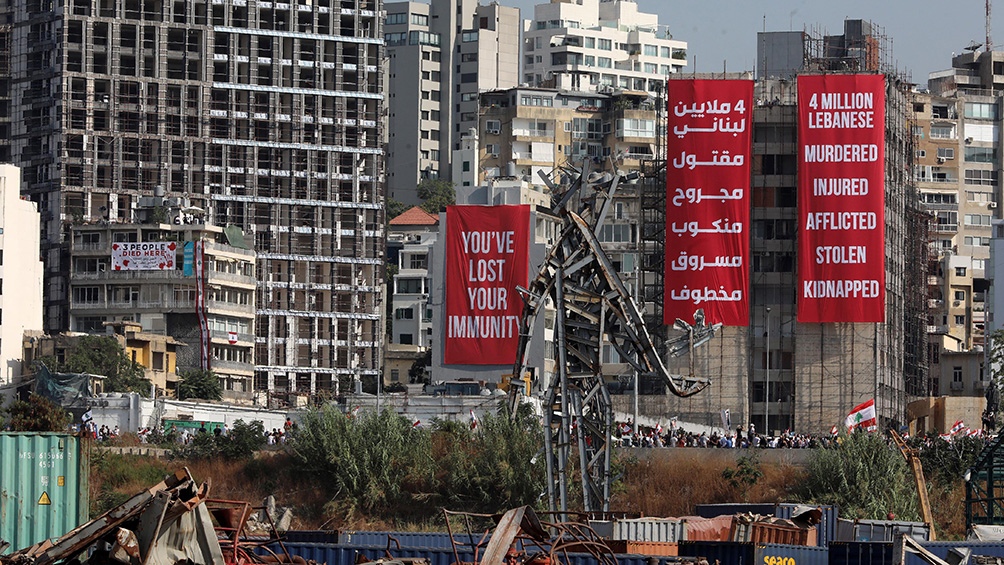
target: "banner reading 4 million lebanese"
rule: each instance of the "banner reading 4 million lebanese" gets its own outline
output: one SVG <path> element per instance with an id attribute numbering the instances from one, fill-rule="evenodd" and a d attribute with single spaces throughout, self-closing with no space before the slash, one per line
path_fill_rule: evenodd
<path id="1" fill-rule="evenodd" d="M 509 365 L 514 364 L 518 343 L 519 320 L 523 310 L 523 303 L 516 291 L 517 285 L 526 287 L 528 283 L 529 262 L 530 208 L 526 205 L 510 206 L 451 206 L 447 208 L 446 253 L 446 327 L 444 349 L 444 364 Z"/>
<path id="2" fill-rule="evenodd" d="M 664 322 L 669 326 L 678 318 L 690 322 L 697 309 L 704 309 L 707 322 L 746 327 L 749 319 L 748 283 L 749 277 L 750 162 L 753 82 L 746 80 L 672 80 L 668 82 L 667 188 Z"/>
<path id="3" fill-rule="evenodd" d="M 885 120 L 884 77 L 878 74 L 844 75 L 804 75 L 798 77 L 799 144 L 798 203 L 800 225 L 798 259 L 799 291 L 797 320 L 802 322 L 880 322 L 884 320 L 885 252 L 884 239 L 884 125 Z"/>

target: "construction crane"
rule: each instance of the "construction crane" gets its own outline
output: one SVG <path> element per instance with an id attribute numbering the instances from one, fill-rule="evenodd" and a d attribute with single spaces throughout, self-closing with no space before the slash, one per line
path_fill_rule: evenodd
<path id="1" fill-rule="evenodd" d="M 722 324 L 705 325 L 703 312 L 697 311 L 693 325 L 678 319 L 674 327 L 685 333 L 667 343 L 671 355 L 691 354 L 689 375 L 670 374 L 655 348 L 639 308 L 599 243 L 598 238 L 620 182 L 638 182 L 638 173 L 612 175 L 565 168 L 556 172 L 573 181 L 560 185 L 541 175 L 552 194 L 550 213 L 560 221 L 560 236 L 553 244 L 528 288 L 518 288 L 524 303 L 518 349 L 513 371 L 514 379 L 524 375 L 534 319 L 546 306 L 555 308 L 554 340 L 556 374 L 553 378 L 543 375 L 547 492 L 551 512 L 567 513 L 570 477 L 577 472 L 581 486 L 583 510 L 608 512 L 611 490 L 611 432 L 613 425 L 613 408 L 602 370 L 602 346 L 609 344 L 636 372 L 637 377 L 658 377 L 675 396 L 687 397 L 702 391 L 711 381 L 694 376 L 693 348 L 709 341 Z M 520 387 L 510 387 L 510 400 L 513 415 L 520 398 Z M 577 454 L 577 470 L 571 465 Z"/>
<path id="2" fill-rule="evenodd" d="M 928 525 L 931 541 L 935 540 L 935 528 L 934 521 L 921 461 L 916 450 L 908 446 L 900 434 L 894 430 L 890 429 L 889 434 L 910 467 L 914 477 L 915 484 L 917 489 L 919 509 L 923 520 Z"/>

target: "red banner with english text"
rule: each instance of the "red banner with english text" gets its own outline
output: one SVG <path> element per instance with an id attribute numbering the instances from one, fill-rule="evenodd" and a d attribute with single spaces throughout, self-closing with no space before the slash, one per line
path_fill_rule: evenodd
<path id="1" fill-rule="evenodd" d="M 446 324 L 444 350 L 444 364 L 509 365 L 514 364 L 518 343 L 519 320 L 523 310 L 523 303 L 516 290 L 517 286 L 527 287 L 529 271 L 530 207 L 526 205 L 503 206 L 449 206 L 446 215 L 446 308 Z"/>
<path id="2" fill-rule="evenodd" d="M 799 148 L 798 179 L 798 285 L 797 318 L 799 322 L 883 322 L 885 317 L 884 297 L 885 285 L 884 159 L 885 87 L 884 76 L 879 74 L 832 74 L 798 76 Z"/>
<path id="3" fill-rule="evenodd" d="M 707 324 L 720 323 L 730 326 L 748 326 L 750 182 L 753 82 L 748 80 L 670 80 L 668 84 L 667 179 L 664 322 L 669 325 L 679 318 L 691 324 L 695 310 L 704 309 Z"/>

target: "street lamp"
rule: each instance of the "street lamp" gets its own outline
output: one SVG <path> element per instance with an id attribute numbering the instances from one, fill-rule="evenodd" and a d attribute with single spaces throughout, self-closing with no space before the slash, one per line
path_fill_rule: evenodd
<path id="1" fill-rule="evenodd" d="M 769 316 L 771 309 L 770 307 L 766 307 L 765 319 L 766 333 L 766 359 L 765 406 L 765 416 L 764 429 L 768 436 L 770 435 L 769 424 L 769 388 L 770 366 L 770 337 Z"/>

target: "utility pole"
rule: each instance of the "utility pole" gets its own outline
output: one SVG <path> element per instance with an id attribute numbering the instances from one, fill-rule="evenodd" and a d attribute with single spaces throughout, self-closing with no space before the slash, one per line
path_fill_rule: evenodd
<path id="1" fill-rule="evenodd" d="M 765 317 L 766 337 L 766 372 L 765 395 L 765 416 L 764 429 L 769 435 L 770 433 L 769 422 L 770 384 L 770 363 L 771 359 L 770 344 L 770 333 L 769 316 L 771 309 L 770 307 L 766 307 Z"/>

